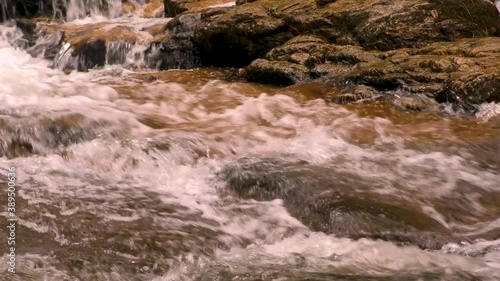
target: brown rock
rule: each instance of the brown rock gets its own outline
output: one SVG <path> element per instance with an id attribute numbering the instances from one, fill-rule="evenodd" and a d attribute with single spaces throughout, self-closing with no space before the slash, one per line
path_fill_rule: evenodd
<path id="1" fill-rule="evenodd" d="M 288 86 L 305 80 L 309 78 L 309 69 L 299 64 L 282 61 L 270 61 L 263 59 L 257 59 L 245 68 L 245 72 L 244 74 L 247 79 L 254 81 L 259 81 L 266 83 L 282 86 Z"/>
<path id="2" fill-rule="evenodd" d="M 324 17 L 328 18 L 339 31 L 336 37 L 349 36 L 366 49 L 388 50 L 407 47 L 420 47 L 430 42 L 441 41 L 449 41 L 461 38 L 481 37 L 499 34 L 499 13 L 492 4 L 482 0 L 463 1 L 443 0 L 412 0 L 404 1 L 370 0 L 366 1 L 352 0 L 339 0 L 320 10 Z M 433 14 L 438 16 L 433 18 Z"/>
<path id="3" fill-rule="evenodd" d="M 251 72 L 247 72 L 246 78 L 252 81 L 274 83 L 281 80 L 265 78 L 272 73 L 273 77 L 288 77 L 292 72 L 294 78 L 286 81 L 297 83 L 311 78 L 318 78 L 327 83 L 342 87 L 349 85 L 364 85 L 381 92 L 400 90 L 410 93 L 419 93 L 435 99 L 440 102 L 452 102 L 468 107 L 472 104 L 500 101 L 500 38 L 496 37 L 478 39 L 465 39 L 454 42 L 435 43 L 420 49 L 404 49 L 386 52 L 366 51 L 359 47 L 353 46 L 339 46 L 326 43 L 320 40 L 307 43 L 298 43 L 302 38 L 291 40 L 287 43 L 270 51 L 266 56 L 266 62 L 252 63 L 247 69 L 251 68 Z M 421 100 L 414 106 L 412 100 L 403 101 L 405 109 L 420 110 L 428 105 L 421 106 Z M 343 93 L 342 100 L 358 100 L 358 97 L 365 98 L 362 94 L 349 92 Z M 307 65 L 311 57 L 319 58 L 318 54 L 325 54 L 320 62 Z M 294 67 L 294 72 L 288 67 L 303 64 L 305 68 Z"/>

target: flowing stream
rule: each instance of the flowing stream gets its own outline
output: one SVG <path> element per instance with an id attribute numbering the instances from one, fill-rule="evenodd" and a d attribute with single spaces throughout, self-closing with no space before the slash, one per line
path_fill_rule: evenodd
<path id="1" fill-rule="evenodd" d="M 13 26 L 0 26 L 0 179 L 1 187 L 0 280 L 167 280 L 171 281 L 204 280 L 500 280 L 500 105 L 483 103 L 475 116 L 460 114 L 451 109 L 423 112 L 407 112 L 385 101 L 342 105 L 329 103 L 319 98 L 326 88 L 315 84 L 279 88 L 223 79 L 225 69 L 170 70 L 161 72 L 144 67 L 140 43 L 126 48 L 117 43 L 115 51 L 124 53 L 119 61 L 88 72 L 63 72 L 65 46 L 59 52 L 59 64 L 31 55 L 19 46 L 21 32 Z M 142 27 L 162 23 L 170 19 L 147 19 L 110 13 L 101 14 L 95 8 L 85 12 L 73 1 L 69 1 L 66 27 L 104 23 Z M 7 272 L 6 191 L 8 170 L 11 166 L 17 169 L 17 266 L 15 275 Z M 116 6 L 122 1 L 108 1 Z M 39 38 L 38 45 L 49 38 Z"/>

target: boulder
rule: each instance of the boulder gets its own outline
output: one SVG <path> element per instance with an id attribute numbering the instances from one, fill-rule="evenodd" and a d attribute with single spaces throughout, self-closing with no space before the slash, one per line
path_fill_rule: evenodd
<path id="1" fill-rule="evenodd" d="M 186 6 L 186 4 L 193 2 L 197 2 L 197 0 L 164 0 L 164 16 L 167 17 L 174 17 L 188 10 Z"/>
<path id="2" fill-rule="evenodd" d="M 85 71 L 93 68 L 111 64 L 125 64 L 129 66 L 149 67 L 155 69 L 183 69 L 197 67 L 199 62 L 192 42 L 188 38 L 193 32 L 188 30 L 183 32 L 166 28 L 166 20 L 165 22 L 139 30 L 129 25 L 117 25 L 104 22 L 82 25 L 63 25 L 40 23 L 36 31 L 38 39 L 35 45 L 26 50 L 34 56 L 42 56 L 47 59 L 53 59 L 55 66 L 66 71 L 74 70 Z M 134 46 L 139 46 L 143 51 L 137 55 L 143 56 L 144 64 L 140 58 L 136 64 L 128 65 L 128 58 L 132 55 Z M 197 19 L 191 19 L 187 16 L 183 16 L 181 21 L 187 24 Z M 28 29 L 32 25 L 23 24 Z"/>
<path id="3" fill-rule="evenodd" d="M 0 119 L 0 132 L 2 132 L 2 137 L 0 137 L 0 157 L 13 158 L 27 156 L 31 154 L 42 154 L 55 151 L 60 148 L 69 146 L 73 144 L 94 139 L 103 131 L 104 123 L 93 120 L 89 120 L 84 116 L 80 114 L 70 114 L 57 117 L 30 118 L 10 119 L 4 118 Z"/>
<path id="4" fill-rule="evenodd" d="M 288 84 L 301 82 L 313 78 L 343 88 L 359 85 L 368 86 L 372 91 L 383 92 L 401 90 L 408 93 L 423 94 L 440 102 L 452 102 L 470 109 L 470 105 L 486 102 L 500 102 L 500 38 L 494 37 L 471 39 L 464 39 L 452 42 L 444 42 L 434 43 L 422 48 L 404 49 L 383 52 L 379 51 L 367 51 L 360 47 L 354 46 L 340 46 L 326 43 L 320 40 L 306 43 L 297 43 L 301 37 L 297 37 L 283 45 L 272 50 L 265 56 L 266 60 L 256 60 L 245 69 L 245 78 L 251 81 L 270 83 L 280 85 L 284 82 L 269 77 L 294 77 L 288 80 Z M 339 100 L 359 100 L 356 98 L 349 98 L 349 92 L 346 99 Z M 295 64 L 303 67 L 291 67 Z M 302 54 L 308 54 L 307 58 Z"/>
<path id="5" fill-rule="evenodd" d="M 477 38 L 500 34 L 500 21 L 499 14 L 492 3 L 482 0 L 461 1 L 443 0 L 413 0 L 399 1 L 377 0 L 364 1 L 356 0 L 340 0 L 320 5 L 311 0 L 296 1 L 290 0 L 260 0 L 253 2 L 247 1 L 236 6 L 213 12 L 200 12 L 203 23 L 201 28 L 194 33 L 193 42 L 199 48 L 202 64 L 207 65 L 241 67 L 264 55 L 273 48 L 281 45 L 293 37 L 301 35 L 314 35 L 337 45 L 358 45 L 367 50 L 380 50 L 384 51 L 410 47 L 419 47 L 438 41 L 452 41 L 462 38 Z"/>
<path id="6" fill-rule="evenodd" d="M 126 51 L 129 47 L 129 45 L 139 41 L 142 35 L 130 27 L 124 26 L 114 26 L 110 28 L 106 23 L 99 23 L 80 26 L 64 28 L 64 41 L 59 54 L 55 59 L 55 65 L 63 69 L 76 69 L 79 71 L 86 71 L 89 69 L 115 63 L 123 63 L 125 59 Z"/>
<path id="7" fill-rule="evenodd" d="M 318 37 L 303 35 L 295 37 L 288 41 L 283 45 L 275 48 L 268 52 L 265 57 L 266 59 L 275 61 L 278 60 L 300 64 L 310 69 L 314 68 L 318 64 L 324 63 L 328 54 L 332 49 L 332 45 L 327 43 L 326 41 Z"/>
<path id="8" fill-rule="evenodd" d="M 462 1 L 444 0 L 412 0 L 400 1 L 378 0 L 361 1 L 357 0 L 339 0 L 320 9 L 324 18 L 329 19 L 335 27 L 337 34 L 331 35 L 335 39 L 334 43 L 342 44 L 345 40 L 355 42 L 366 49 L 389 50 L 410 47 L 420 47 L 430 42 L 443 41 L 451 41 L 461 38 L 472 38 L 498 35 L 500 31 L 500 22 L 498 12 L 492 4 L 483 0 Z"/>
<path id="9" fill-rule="evenodd" d="M 328 43 L 320 37 L 307 35 L 301 35 L 291 39 L 281 46 L 274 48 L 265 55 L 263 59 L 256 60 L 245 68 L 244 76 L 247 80 L 278 85 L 289 85 L 302 82 L 314 78 L 318 78 L 322 77 L 326 81 L 325 77 L 333 78 L 338 76 L 342 73 L 348 73 L 358 66 L 373 63 L 381 60 L 372 53 L 364 51 L 361 47 L 353 46 L 340 46 Z"/>
<path id="10" fill-rule="evenodd" d="M 383 53 L 378 54 L 382 61 L 362 66 L 340 77 L 340 81 L 348 81 L 373 87 L 379 90 L 388 90 L 401 89 L 416 93 L 423 93 L 441 102 L 451 102 L 466 106 L 487 102 L 500 102 L 500 90 L 498 86 L 500 74 L 499 68 L 500 62 L 500 38 L 491 37 L 478 39 L 465 39 L 454 42 L 447 42 L 435 43 L 420 49 L 409 49 Z"/>
<path id="11" fill-rule="evenodd" d="M 174 17 L 188 11 L 192 12 L 196 11 L 200 11 L 210 7 L 229 3 L 235 1 L 231 0 L 163 0 L 164 6 L 164 17 Z M 235 2 L 238 4 L 238 1 Z"/>
<path id="12" fill-rule="evenodd" d="M 276 199 L 282 199 L 289 213 L 313 230 L 355 239 L 364 238 L 380 239 L 397 242 L 403 244 L 413 244 L 425 249 L 439 249 L 453 238 L 450 232 L 438 222 L 423 212 L 417 205 L 393 195 L 384 194 L 383 196 L 370 188 L 363 180 L 354 175 L 342 174 L 327 166 L 315 166 L 302 161 L 288 161 L 284 159 L 244 158 L 235 161 L 224 168 L 219 175 L 237 195 L 245 199 L 252 199 L 260 201 L 270 201 Z"/>
<path id="13" fill-rule="evenodd" d="M 240 67 L 248 65 L 252 61 L 263 56 L 271 49 L 284 43 L 292 37 L 288 30 L 284 20 L 270 16 L 269 11 L 264 5 L 255 2 L 249 4 L 227 9 L 220 10 L 216 14 L 212 11 L 208 13 L 202 13 L 201 17 L 203 21 L 202 27 L 196 30 L 193 37 L 193 41 L 199 50 L 202 63 L 207 66 L 229 66 Z"/>
<path id="14" fill-rule="evenodd" d="M 263 59 L 257 59 L 248 66 L 245 69 L 244 75 L 247 79 L 255 81 L 282 86 L 286 86 L 295 84 L 301 81 L 304 81 L 309 78 L 308 73 L 308 69 L 304 66 L 296 63 L 281 61 L 270 61 Z"/>
<path id="15" fill-rule="evenodd" d="M 286 42 L 284 45 L 274 48 L 265 55 L 265 59 L 257 59 L 245 68 L 244 76 L 249 80 L 262 82 L 276 85 L 287 86 L 311 79 L 311 69 L 317 65 L 325 62 L 326 56 L 333 46 L 320 38 L 312 36 L 297 36 Z"/>

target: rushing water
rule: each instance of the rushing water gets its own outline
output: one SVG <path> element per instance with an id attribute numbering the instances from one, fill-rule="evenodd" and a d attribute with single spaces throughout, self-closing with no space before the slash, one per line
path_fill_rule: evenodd
<path id="1" fill-rule="evenodd" d="M 483 104 L 476 117 L 460 116 L 438 112 L 406 112 L 384 102 L 348 105 L 331 104 L 316 98 L 329 89 L 316 85 L 303 85 L 283 89 L 240 82 L 226 82 L 221 69 L 161 72 L 133 70 L 125 65 L 108 65 L 98 71 L 65 73 L 44 60 L 12 46 L 21 35 L 14 27 L 2 27 L 0 45 L 0 178 L 5 189 L 8 167 L 16 166 L 18 179 L 17 210 L 20 225 L 17 231 L 17 275 L 7 274 L 7 254 L 0 258 L 0 280 L 355 280 L 500 280 L 500 130 L 499 105 Z M 67 17 L 78 20 L 67 24 L 85 24 L 80 8 Z M 7 253 L 7 234 L 2 222 L 0 251 Z M 5 192 L 2 188 L 2 219 L 7 218 Z"/>

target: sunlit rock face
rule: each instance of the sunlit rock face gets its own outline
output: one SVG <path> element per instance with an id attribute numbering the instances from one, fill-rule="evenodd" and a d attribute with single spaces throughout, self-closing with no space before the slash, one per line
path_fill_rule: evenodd
<path id="1" fill-rule="evenodd" d="M 483 0 L 468 1 L 461 4 L 456 1 L 442 0 L 414 0 L 401 2 L 373 0 L 367 1 L 340 0 L 320 7 L 313 1 L 282 1 L 262 0 L 241 5 L 220 11 L 202 13 L 205 23 L 202 28 L 196 31 L 193 40 L 200 48 L 202 62 L 207 65 L 230 66 L 244 66 L 254 59 L 261 58 L 273 48 L 281 45 L 293 37 L 299 35 L 313 35 L 321 37 L 330 43 L 341 45 L 358 45 L 368 50 L 392 50 L 402 48 L 420 47 L 438 41 L 451 41 L 463 38 L 477 38 L 499 34 L 499 15 L 493 5 Z"/>
<path id="2" fill-rule="evenodd" d="M 454 102 L 465 105 L 500 101 L 500 73 L 498 67 L 500 60 L 500 41 L 498 37 L 490 37 L 478 39 L 463 39 L 453 42 L 442 42 L 430 44 L 422 48 L 404 49 L 385 52 L 377 51 L 369 51 L 357 46 L 329 44 L 317 37 L 297 36 L 283 45 L 273 49 L 262 59 L 256 60 L 246 67 L 243 74 L 248 80 L 279 85 L 289 85 L 317 79 L 333 84 L 342 85 L 359 84 L 370 87 L 372 91 L 387 91 L 402 89 L 412 93 L 423 93 L 442 102 Z"/>
<path id="3" fill-rule="evenodd" d="M 122 0 L 43 0 L 39 1 L 21 0 L 7 0 L 0 2 L 0 6 L 2 11 L 0 18 L 5 19 L 24 17 L 30 18 L 33 17 L 48 17 L 63 18 L 69 21 L 85 17 L 89 15 L 104 15 L 112 18 L 120 15 L 123 11 Z"/>
<path id="4" fill-rule="evenodd" d="M 393 90 L 404 90 L 411 93 L 424 94 L 440 102 L 453 102 L 464 106 L 499 100 L 496 62 L 495 39 L 477 39 L 498 34 L 500 19 L 492 1 L 476 0 L 459 4 L 455 1 L 439 0 L 414 0 L 399 2 L 372 0 L 363 2 L 347 0 L 317 2 L 308 0 L 298 2 L 266 0 L 233 3 L 225 0 L 181 1 L 161 1 L 77 0 L 53 1 L 42 1 L 35 5 L 18 1 L 14 8 L 3 9 L 5 16 L 27 16 L 43 15 L 83 23 L 79 24 L 53 22 L 44 24 L 18 19 L 16 24 L 23 30 L 25 41 L 23 45 L 33 55 L 53 60 L 55 67 L 68 71 L 73 70 L 84 71 L 114 64 L 123 64 L 129 67 L 149 67 L 155 69 L 187 69 L 199 66 L 246 67 L 241 76 L 251 81 L 286 86 L 313 80 L 334 85 L 343 85 L 357 93 L 362 88 L 369 92 L 353 95 L 346 93 L 347 101 L 356 95 L 366 97 Z M 446 54 L 442 53 L 446 48 L 458 49 Z M 438 51 L 422 49 L 428 44 Z M 478 94 L 470 95 L 471 89 L 479 89 Z M 159 18 L 162 13 L 176 18 Z M 475 45 L 486 46 L 484 51 Z"/>

